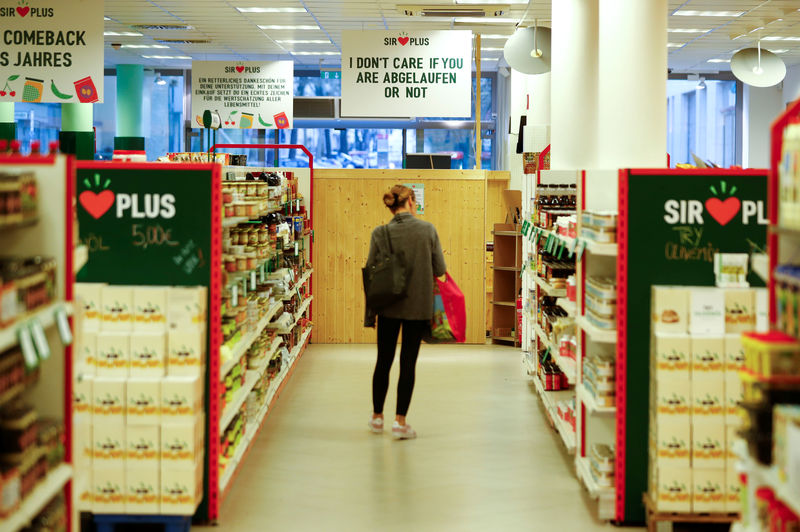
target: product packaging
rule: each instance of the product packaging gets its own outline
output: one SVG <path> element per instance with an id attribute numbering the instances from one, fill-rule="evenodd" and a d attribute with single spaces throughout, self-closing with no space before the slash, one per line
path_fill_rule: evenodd
<path id="1" fill-rule="evenodd" d="M 683 288 L 675 287 L 655 286 L 653 289 L 653 311 L 652 315 L 653 329 L 656 333 L 684 334 L 688 332 L 689 302 L 688 291 Z"/>
<path id="2" fill-rule="evenodd" d="M 725 418 L 728 425 L 738 426 L 742 423 L 742 418 L 739 411 L 739 404 L 744 398 L 744 389 L 743 384 L 738 375 L 731 373 L 727 373 L 725 380 Z"/>
<path id="3" fill-rule="evenodd" d="M 203 411 L 203 383 L 200 377 L 178 377 L 170 376 L 163 379 L 161 385 L 161 413 L 163 423 L 169 423 L 175 421 L 192 421 L 199 412 Z"/>
<path id="4" fill-rule="evenodd" d="M 160 475 L 160 470 L 158 467 L 137 465 L 133 467 L 129 465 L 126 470 L 125 480 L 126 484 L 125 513 L 130 514 L 149 514 L 151 515 L 160 513 L 160 487 L 161 482 Z"/>
<path id="5" fill-rule="evenodd" d="M 133 303 L 134 315 L 133 330 L 136 332 L 147 332 L 162 333 L 166 331 L 167 321 L 167 295 L 168 289 L 163 287 L 133 287 Z"/>
<path id="6" fill-rule="evenodd" d="M 182 287 L 172 287 L 168 289 L 168 312 L 167 316 L 168 322 L 168 328 L 170 332 L 178 330 L 200 330 L 204 336 L 206 318 L 206 305 L 207 297 L 205 287 L 188 288 Z"/>
<path id="7" fill-rule="evenodd" d="M 725 332 L 729 334 L 745 332 L 754 330 L 756 325 L 756 314 L 754 294 L 751 289 L 735 289 L 731 288 L 724 291 L 725 297 Z"/>
<path id="8" fill-rule="evenodd" d="M 656 333 L 655 342 L 656 370 L 659 378 L 690 379 L 690 374 L 691 348 L 690 343 L 690 339 L 688 335 L 669 335 Z"/>
<path id="9" fill-rule="evenodd" d="M 655 508 L 660 512 L 676 512 L 687 513 L 692 511 L 692 487 L 693 483 L 692 470 L 687 468 L 664 468 L 657 471 L 654 481 L 652 483 L 655 489 L 652 499 Z"/>
<path id="10" fill-rule="evenodd" d="M 720 417 L 720 419 L 716 421 L 704 419 L 694 419 L 692 425 L 692 464 L 694 468 L 717 469 L 724 469 L 726 464 L 726 426 L 724 423 L 724 418 Z"/>
<path id="11" fill-rule="evenodd" d="M 96 374 L 96 365 L 97 333 L 85 330 L 81 332 L 79 343 L 76 338 L 74 353 L 77 355 L 74 366 L 77 373 L 93 375 Z"/>
<path id="12" fill-rule="evenodd" d="M 725 299 L 723 290 L 714 288 L 705 288 L 693 287 L 690 292 L 690 306 L 689 329 L 691 335 L 700 335 L 723 336 L 725 332 Z"/>
<path id="13" fill-rule="evenodd" d="M 159 454 L 161 439 L 160 440 L 161 432 L 159 425 L 128 425 L 126 435 L 126 453 L 127 464 L 129 467 L 133 466 L 158 467 L 160 464 Z"/>
<path id="14" fill-rule="evenodd" d="M 168 351 L 167 374 L 171 376 L 200 376 L 204 374 L 206 336 L 196 328 L 170 330 L 168 342 Z"/>
<path id="15" fill-rule="evenodd" d="M 720 380 L 723 378 L 724 370 L 723 357 L 725 346 L 724 337 L 699 337 L 693 336 L 691 339 L 692 361 L 692 378 L 705 375 L 712 376 L 717 376 Z"/>
<path id="16" fill-rule="evenodd" d="M 800 463 L 797 459 L 796 455 L 800 449 L 792 448 L 791 441 L 797 442 L 796 438 L 800 435 L 800 405 L 793 405 L 781 404 L 775 406 L 773 412 L 773 461 L 778 471 L 778 475 L 781 480 L 785 482 L 788 478 L 790 465 Z"/>
<path id="17" fill-rule="evenodd" d="M 691 464 L 691 424 L 688 416 L 681 416 L 676 419 L 663 418 L 654 428 L 655 450 L 655 467 L 659 470 L 666 468 L 689 468 Z"/>
<path id="18" fill-rule="evenodd" d="M 725 336 L 724 345 L 725 372 L 729 375 L 734 375 L 738 377 L 738 372 L 745 368 L 745 354 L 741 339 L 741 335 L 737 334 L 729 334 Z"/>
<path id="19" fill-rule="evenodd" d="M 100 422 L 94 424 L 93 431 L 93 442 L 92 455 L 94 467 L 113 467 L 125 465 L 126 431 L 126 426 L 121 424 L 107 423 Z"/>
<path id="20" fill-rule="evenodd" d="M 85 416 L 73 416 L 73 464 L 77 470 L 86 470 L 92 468 L 92 460 L 94 440 L 93 439 L 93 425 L 91 416 Z"/>
<path id="21" fill-rule="evenodd" d="M 126 412 L 128 425 L 158 425 L 161 420 L 160 409 L 161 411 L 161 380 L 156 378 L 136 378 L 130 377 L 127 382 L 127 394 Z"/>
<path id="22" fill-rule="evenodd" d="M 742 487 L 738 472 L 735 467 L 728 467 L 725 472 L 725 502 L 724 511 L 730 513 L 742 511 L 742 502 L 740 498 Z"/>
<path id="23" fill-rule="evenodd" d="M 84 420 L 91 425 L 92 417 L 93 384 L 94 380 L 94 375 L 77 374 L 73 380 L 73 417 L 75 421 Z"/>
<path id="24" fill-rule="evenodd" d="M 82 327 L 85 332 L 99 332 L 102 318 L 102 290 L 105 285 L 101 283 L 74 283 L 74 297 L 76 301 L 80 301 L 83 306 L 83 314 Z"/>
<path id="25" fill-rule="evenodd" d="M 128 286 L 113 286 L 107 285 L 102 287 L 102 316 L 101 331 L 106 332 L 131 332 L 133 324 L 133 289 Z"/>
<path id="26" fill-rule="evenodd" d="M 726 405 L 725 385 L 724 374 L 720 372 L 710 374 L 694 374 L 692 381 L 692 420 L 695 424 L 702 423 L 707 421 L 713 423 L 724 423 L 725 419 Z"/>
<path id="27" fill-rule="evenodd" d="M 691 381 L 683 379 L 669 378 L 657 378 L 654 382 L 655 387 L 654 391 L 656 414 L 656 419 L 659 424 L 664 420 L 671 420 L 677 422 L 688 421 L 690 413 L 692 392 Z"/>
<path id="28" fill-rule="evenodd" d="M 119 514 L 125 512 L 126 479 L 125 478 L 126 468 L 123 462 L 119 465 L 100 467 L 95 466 L 92 470 L 92 509 L 94 513 L 101 514 Z"/>
<path id="29" fill-rule="evenodd" d="M 725 488 L 727 483 L 726 472 L 724 468 L 707 469 L 695 467 L 693 470 L 693 486 L 692 511 L 696 513 L 709 512 L 722 512 L 726 511 L 726 493 Z"/>
<path id="30" fill-rule="evenodd" d="M 131 377 L 154 377 L 159 378 L 164 376 L 166 372 L 166 356 L 167 346 L 165 333 L 137 333 L 131 334 L 130 347 L 131 356 L 130 365 L 130 373 Z"/>
<path id="31" fill-rule="evenodd" d="M 203 488 L 203 463 L 199 461 L 191 468 L 175 468 L 167 466 L 162 466 L 161 473 L 161 513 L 166 514 L 193 515 L 202 496 Z"/>
<path id="32" fill-rule="evenodd" d="M 130 360 L 130 338 L 129 333 L 121 332 L 102 332 L 97 335 L 96 364 L 98 376 L 115 377 L 127 377 L 129 374 Z"/>
<path id="33" fill-rule="evenodd" d="M 174 469 L 192 469 L 198 460 L 202 461 L 204 453 L 204 419 L 203 414 L 199 414 L 192 421 L 174 421 L 162 424 L 161 429 L 162 433 L 161 444 L 161 460 L 165 467 L 170 467 Z"/>
<path id="34" fill-rule="evenodd" d="M 95 425 L 99 423 L 114 423 L 121 426 L 125 422 L 126 380 L 123 378 L 109 377 L 99 377 L 94 378 L 93 389 L 92 414 Z"/>
<path id="35" fill-rule="evenodd" d="M 768 315 L 769 311 L 768 290 L 765 288 L 754 288 L 754 297 L 756 313 L 756 320 L 755 331 L 761 333 L 765 333 L 769 331 L 769 322 Z"/>
<path id="36" fill-rule="evenodd" d="M 748 287 L 747 278 L 749 259 L 749 255 L 745 253 L 714 253 L 714 270 L 716 278 L 716 285 L 719 287 Z"/>

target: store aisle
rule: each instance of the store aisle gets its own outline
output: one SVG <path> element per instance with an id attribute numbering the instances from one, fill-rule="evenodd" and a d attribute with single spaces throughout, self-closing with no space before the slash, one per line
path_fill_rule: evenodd
<path id="1" fill-rule="evenodd" d="M 415 441 L 394 442 L 388 430 L 383 436 L 371 434 L 366 425 L 371 410 L 370 391 L 375 347 L 314 345 L 308 350 L 271 416 L 223 507 L 219 532 L 262 530 L 432 531 L 541 530 L 585 531 L 614 528 L 595 520 L 596 510 L 574 476 L 570 458 L 561 450 L 558 435 L 550 428 L 533 389 L 521 370 L 519 350 L 493 346 L 423 346 L 419 359 L 416 388 L 408 419 L 421 436 Z M 391 390 L 387 402 L 387 419 L 393 418 L 395 390 Z M 397 360 L 391 380 L 396 386 Z"/>

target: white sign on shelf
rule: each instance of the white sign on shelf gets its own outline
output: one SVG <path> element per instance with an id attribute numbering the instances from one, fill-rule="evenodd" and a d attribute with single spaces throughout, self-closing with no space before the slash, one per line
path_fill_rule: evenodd
<path id="1" fill-rule="evenodd" d="M 220 127 L 224 129 L 285 129 L 293 127 L 294 62 L 290 61 L 260 62 L 208 61 L 192 61 L 192 121 L 194 127 L 203 127 L 203 115 L 205 111 L 218 112 L 221 119 Z"/>
<path id="2" fill-rule="evenodd" d="M 470 117 L 472 94 L 472 32 L 467 30 L 415 31 L 407 32 L 385 31 L 349 31 L 342 31 L 342 83 L 341 116 L 346 117 Z"/>
<path id="3" fill-rule="evenodd" d="M 0 98 L 0 102 L 98 103 L 103 101 L 104 61 L 104 0 L 0 0 Z"/>

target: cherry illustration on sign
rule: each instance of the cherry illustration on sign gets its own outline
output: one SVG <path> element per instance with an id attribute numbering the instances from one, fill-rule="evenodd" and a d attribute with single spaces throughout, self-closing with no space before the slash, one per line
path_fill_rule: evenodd
<path id="1" fill-rule="evenodd" d="M 98 193 L 91 190 L 86 190 L 79 195 L 79 202 L 88 213 L 97 220 L 101 217 L 111 208 L 115 200 L 115 195 L 113 191 L 107 190 L 111 180 L 106 180 L 102 191 Z M 95 185 L 100 188 L 100 179 L 99 174 L 95 174 Z M 92 188 L 92 183 L 86 178 L 84 182 L 88 188 Z"/>
<path id="2" fill-rule="evenodd" d="M 717 197 L 708 198 L 705 203 L 705 207 L 707 211 L 721 226 L 725 226 L 734 218 L 741 208 L 741 201 L 735 197 L 736 188 L 735 185 L 729 192 L 730 196 L 726 200 L 722 200 Z M 726 193 L 727 184 L 724 180 L 720 183 L 722 194 Z M 711 185 L 710 190 L 715 196 L 719 195 L 715 187 Z"/>

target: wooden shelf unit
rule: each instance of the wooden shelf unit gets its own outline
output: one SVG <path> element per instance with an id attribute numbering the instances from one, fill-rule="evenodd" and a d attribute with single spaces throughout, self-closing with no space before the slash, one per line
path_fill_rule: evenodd
<path id="1" fill-rule="evenodd" d="M 521 290 L 522 283 L 519 272 L 522 268 L 522 236 L 519 230 L 519 226 L 514 224 L 495 224 L 492 232 L 494 245 L 492 274 L 493 278 L 491 338 L 493 342 L 513 343 L 515 347 L 520 345 L 517 327 L 518 321 L 517 317 L 516 302 Z"/>

